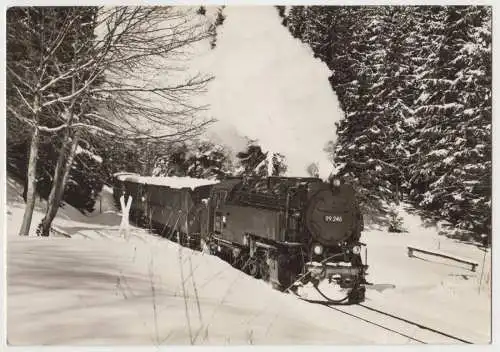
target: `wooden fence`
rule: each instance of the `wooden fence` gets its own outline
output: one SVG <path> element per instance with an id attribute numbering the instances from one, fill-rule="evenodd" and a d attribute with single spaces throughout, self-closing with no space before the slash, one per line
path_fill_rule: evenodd
<path id="1" fill-rule="evenodd" d="M 432 251 L 419 248 L 411 246 L 408 246 L 408 255 L 409 257 L 413 257 L 413 253 L 416 252 L 424 253 L 425 254 L 432 255 L 456 261 L 462 263 L 467 264 L 471 266 L 471 271 L 475 272 L 478 265 L 478 263 L 470 260 L 457 257 L 439 252 Z"/>

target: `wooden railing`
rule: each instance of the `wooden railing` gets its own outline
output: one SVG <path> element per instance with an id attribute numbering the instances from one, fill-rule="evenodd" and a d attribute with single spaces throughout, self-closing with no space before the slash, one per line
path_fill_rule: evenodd
<path id="1" fill-rule="evenodd" d="M 479 264 L 475 262 L 470 260 L 457 257 L 442 253 L 443 252 L 437 252 L 410 246 L 408 246 L 408 255 L 409 257 L 413 257 L 413 253 L 416 252 L 424 253 L 425 254 L 432 255 L 452 260 L 462 263 L 467 264 L 471 266 L 471 271 L 475 272 L 478 265 Z"/>

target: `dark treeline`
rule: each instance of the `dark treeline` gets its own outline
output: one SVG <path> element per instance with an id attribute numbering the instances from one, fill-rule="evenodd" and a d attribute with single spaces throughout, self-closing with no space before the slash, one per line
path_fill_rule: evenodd
<path id="1" fill-rule="evenodd" d="M 327 64 L 331 71 L 330 82 L 347 117 L 337 125 L 337 142 L 329 148 L 341 175 L 356 186 L 360 192 L 365 208 L 383 210 L 389 203 L 396 203 L 402 198 L 411 202 L 428 218 L 445 219 L 462 233 L 480 239 L 491 239 L 491 57 L 491 32 L 492 8 L 483 6 L 295 6 L 290 8 L 277 7 L 284 24 L 294 36 L 310 46 L 317 57 Z"/>

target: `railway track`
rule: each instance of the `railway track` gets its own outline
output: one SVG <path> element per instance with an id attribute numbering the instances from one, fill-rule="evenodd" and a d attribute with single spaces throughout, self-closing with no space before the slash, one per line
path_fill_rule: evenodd
<path id="1" fill-rule="evenodd" d="M 336 311 L 349 316 L 353 318 L 395 334 L 407 339 L 412 342 L 423 344 L 452 344 L 456 343 L 473 344 L 471 341 L 449 334 L 445 332 L 410 320 L 363 304 L 351 305 L 343 305 L 333 304 L 327 301 L 317 300 L 299 299 L 315 304 L 319 304 Z"/>
<path id="2" fill-rule="evenodd" d="M 358 306 L 385 316 L 389 317 L 414 326 L 418 328 L 440 336 L 446 337 L 452 341 L 458 341 L 465 344 L 473 344 L 473 342 L 467 340 L 447 333 L 427 326 L 395 315 L 380 310 L 363 304 L 358 304 Z"/>

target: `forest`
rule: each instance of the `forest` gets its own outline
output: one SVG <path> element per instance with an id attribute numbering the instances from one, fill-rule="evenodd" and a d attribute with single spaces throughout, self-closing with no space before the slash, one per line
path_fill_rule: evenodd
<path id="1" fill-rule="evenodd" d="M 213 77 L 200 74 L 165 84 L 154 79 L 157 70 L 174 75 L 180 68 L 170 63 L 183 55 L 191 44 L 208 41 L 211 49 L 217 46 L 217 28 L 224 25 L 224 7 L 219 8 L 215 17 L 208 17 L 204 7 L 181 12 L 174 7 L 120 7 L 110 8 L 84 7 L 46 8 L 10 8 L 7 13 L 7 171 L 24 182 L 27 210 L 20 234 L 28 235 L 31 212 L 37 195 L 50 201 L 45 218 L 38 226 L 38 234 L 47 235 L 58 208 L 66 202 L 85 212 L 91 212 L 102 188 L 117 171 L 137 172 L 144 175 L 219 178 L 229 175 L 282 175 L 286 173 L 286 158 L 277 152 L 262 150 L 256 140 L 249 140 L 246 150 L 232 151 L 203 137 L 203 130 L 216 120 L 200 118 L 200 113 L 207 107 L 194 104 L 189 98 L 205 92 Z M 346 116 L 337 126 L 336 140 L 324 147 L 340 177 L 356 187 L 365 211 L 390 214 L 392 205 L 403 201 L 411 203 L 427 219 L 448 221 L 451 235 L 491 242 L 492 143 L 492 60 L 491 45 L 492 8 L 483 6 L 277 6 L 278 19 L 290 34 L 311 48 L 313 55 L 323 61 L 331 71 L 330 83 Z M 133 77 L 147 77 L 146 83 L 138 86 Z M 317 175 L 315 164 L 306 168 L 309 175 Z M 152 105 L 153 98 L 161 102 Z M 157 130 L 169 130 L 159 135 Z"/>
<path id="2" fill-rule="evenodd" d="M 327 148 L 342 177 L 356 185 L 366 209 L 386 209 L 388 204 L 404 199 L 410 202 L 427 218 L 448 220 L 457 236 L 471 237 L 485 241 L 491 240 L 492 144 L 492 59 L 491 44 L 492 8 L 484 6 L 295 6 L 290 8 L 277 7 L 283 22 L 292 35 L 308 45 L 317 57 L 327 64 L 332 73 L 329 79 L 346 117 L 337 126 L 337 140 Z"/>

